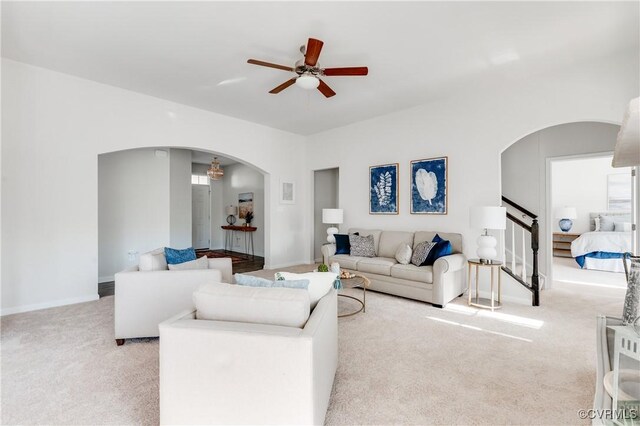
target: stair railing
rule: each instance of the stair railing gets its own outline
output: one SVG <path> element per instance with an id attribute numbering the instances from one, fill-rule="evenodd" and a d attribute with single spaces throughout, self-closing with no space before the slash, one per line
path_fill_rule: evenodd
<path id="1" fill-rule="evenodd" d="M 520 213 L 520 218 L 507 211 L 507 217 L 511 232 L 511 258 L 510 267 L 507 267 L 506 258 L 506 245 L 504 246 L 505 252 L 505 265 L 501 268 L 519 283 L 532 292 L 532 306 L 539 306 L 539 266 L 538 262 L 539 240 L 539 226 L 537 216 L 533 213 L 516 203 L 506 197 L 502 196 L 502 201 Z M 532 267 L 531 282 L 529 283 L 526 263 L 527 255 L 526 238 L 529 233 L 531 239 Z M 519 228 L 522 240 L 521 249 L 522 268 L 519 274 L 517 270 L 517 262 L 516 233 Z M 525 222 L 532 222 L 529 224 Z"/>

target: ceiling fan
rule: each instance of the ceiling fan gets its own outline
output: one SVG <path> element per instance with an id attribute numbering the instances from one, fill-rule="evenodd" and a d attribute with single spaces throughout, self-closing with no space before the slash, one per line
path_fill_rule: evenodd
<path id="1" fill-rule="evenodd" d="M 246 61 L 251 64 L 273 68 L 296 73 L 298 75 L 271 90 L 269 93 L 276 94 L 289 87 L 294 84 L 308 90 L 317 89 L 327 98 L 334 96 L 336 93 L 325 83 L 318 77 L 323 76 L 364 76 L 368 74 L 368 67 L 319 68 L 318 59 L 324 43 L 321 41 L 313 38 L 309 38 L 306 48 L 303 44 L 299 49 L 304 56 L 304 58 L 296 62 L 294 67 L 290 67 L 271 63 L 253 59 Z"/>

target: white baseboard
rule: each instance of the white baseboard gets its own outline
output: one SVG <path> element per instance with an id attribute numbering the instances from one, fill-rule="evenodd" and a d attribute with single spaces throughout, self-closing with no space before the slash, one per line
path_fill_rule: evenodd
<path id="1" fill-rule="evenodd" d="M 115 280 L 113 275 L 109 276 L 107 276 L 99 277 L 98 282 L 98 283 L 111 282 Z"/>
<path id="2" fill-rule="evenodd" d="M 81 303 L 98 300 L 100 295 L 96 294 L 92 295 L 73 298 L 58 300 L 54 301 L 35 304 L 25 305 L 14 307 L 5 308 L 0 311 L 0 316 L 4 316 L 19 313 L 27 312 L 44 309 L 55 307 Z"/>

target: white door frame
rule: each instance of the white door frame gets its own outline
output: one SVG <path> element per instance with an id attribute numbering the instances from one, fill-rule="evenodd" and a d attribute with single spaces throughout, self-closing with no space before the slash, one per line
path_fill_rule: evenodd
<path id="1" fill-rule="evenodd" d="M 591 153 L 552 157 L 546 157 L 546 168 L 545 172 L 546 186 L 546 196 L 545 227 L 544 231 L 547 239 L 546 244 L 546 264 L 548 265 L 547 276 L 545 283 L 545 288 L 551 288 L 553 283 L 553 214 L 551 202 L 552 198 L 552 181 L 551 164 L 554 162 L 578 159 L 598 158 L 602 157 L 613 156 L 613 151 L 607 151 L 603 152 Z M 637 188 L 637 171 L 636 176 L 632 182 L 632 220 L 634 224 L 638 223 L 637 217 L 638 213 L 636 196 L 634 188 Z M 632 247 L 635 253 L 637 253 L 637 247 L 636 234 L 632 236 Z"/>

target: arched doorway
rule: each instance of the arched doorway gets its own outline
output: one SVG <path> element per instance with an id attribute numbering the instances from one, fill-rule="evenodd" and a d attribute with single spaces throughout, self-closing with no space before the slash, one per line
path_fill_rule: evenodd
<path id="1" fill-rule="evenodd" d="M 501 194 L 536 215 L 539 223 L 539 262 L 541 278 L 545 287 L 550 287 L 554 279 L 553 269 L 554 261 L 553 253 L 554 233 L 563 233 L 558 227 L 551 198 L 552 190 L 551 165 L 555 160 L 585 157 L 604 157 L 613 151 L 619 126 L 610 122 L 594 121 L 582 121 L 549 126 L 531 133 L 519 139 L 504 149 L 501 154 Z M 505 240 L 507 263 L 520 263 L 531 269 L 533 251 L 527 250 L 523 256 L 521 247 L 529 248 L 531 244 L 531 236 L 515 227 L 515 237 L 512 229 L 508 225 Z M 593 190 L 587 198 L 598 199 L 589 207 L 588 203 L 580 206 L 580 234 L 588 231 L 590 213 L 606 212 L 606 170 L 598 172 L 604 175 L 601 191 L 596 195 Z M 578 195 L 586 189 L 581 186 L 576 186 L 571 195 Z M 573 182 L 579 181 L 580 176 L 573 174 L 564 179 Z M 556 244 L 570 249 L 570 241 Z M 570 197 L 566 197 L 566 202 L 570 204 Z M 570 250 L 563 252 L 571 254 Z"/>
<path id="2" fill-rule="evenodd" d="M 194 189 L 205 189 L 201 201 L 208 204 L 200 206 L 209 235 L 205 246 L 196 248 L 214 251 L 226 249 L 241 252 L 247 251 L 242 238 L 229 247 L 224 247 L 224 232 L 220 226 L 227 225 L 225 207 L 238 204 L 239 193 L 250 193 L 252 197 L 253 225 L 258 229 L 253 233 L 252 260 L 263 260 L 269 256 L 268 232 L 269 218 L 268 210 L 270 191 L 268 191 L 269 177 L 263 170 L 245 161 L 209 150 L 167 147 L 150 147 L 111 152 L 98 155 L 98 260 L 99 282 L 111 282 L 115 273 L 135 264 L 140 254 L 161 247 L 183 248 L 194 246 Z M 206 177 L 207 164 L 215 157 L 222 159 L 225 174 L 221 180 L 213 182 Z M 193 180 L 201 176 L 206 178 L 194 185 Z"/>

